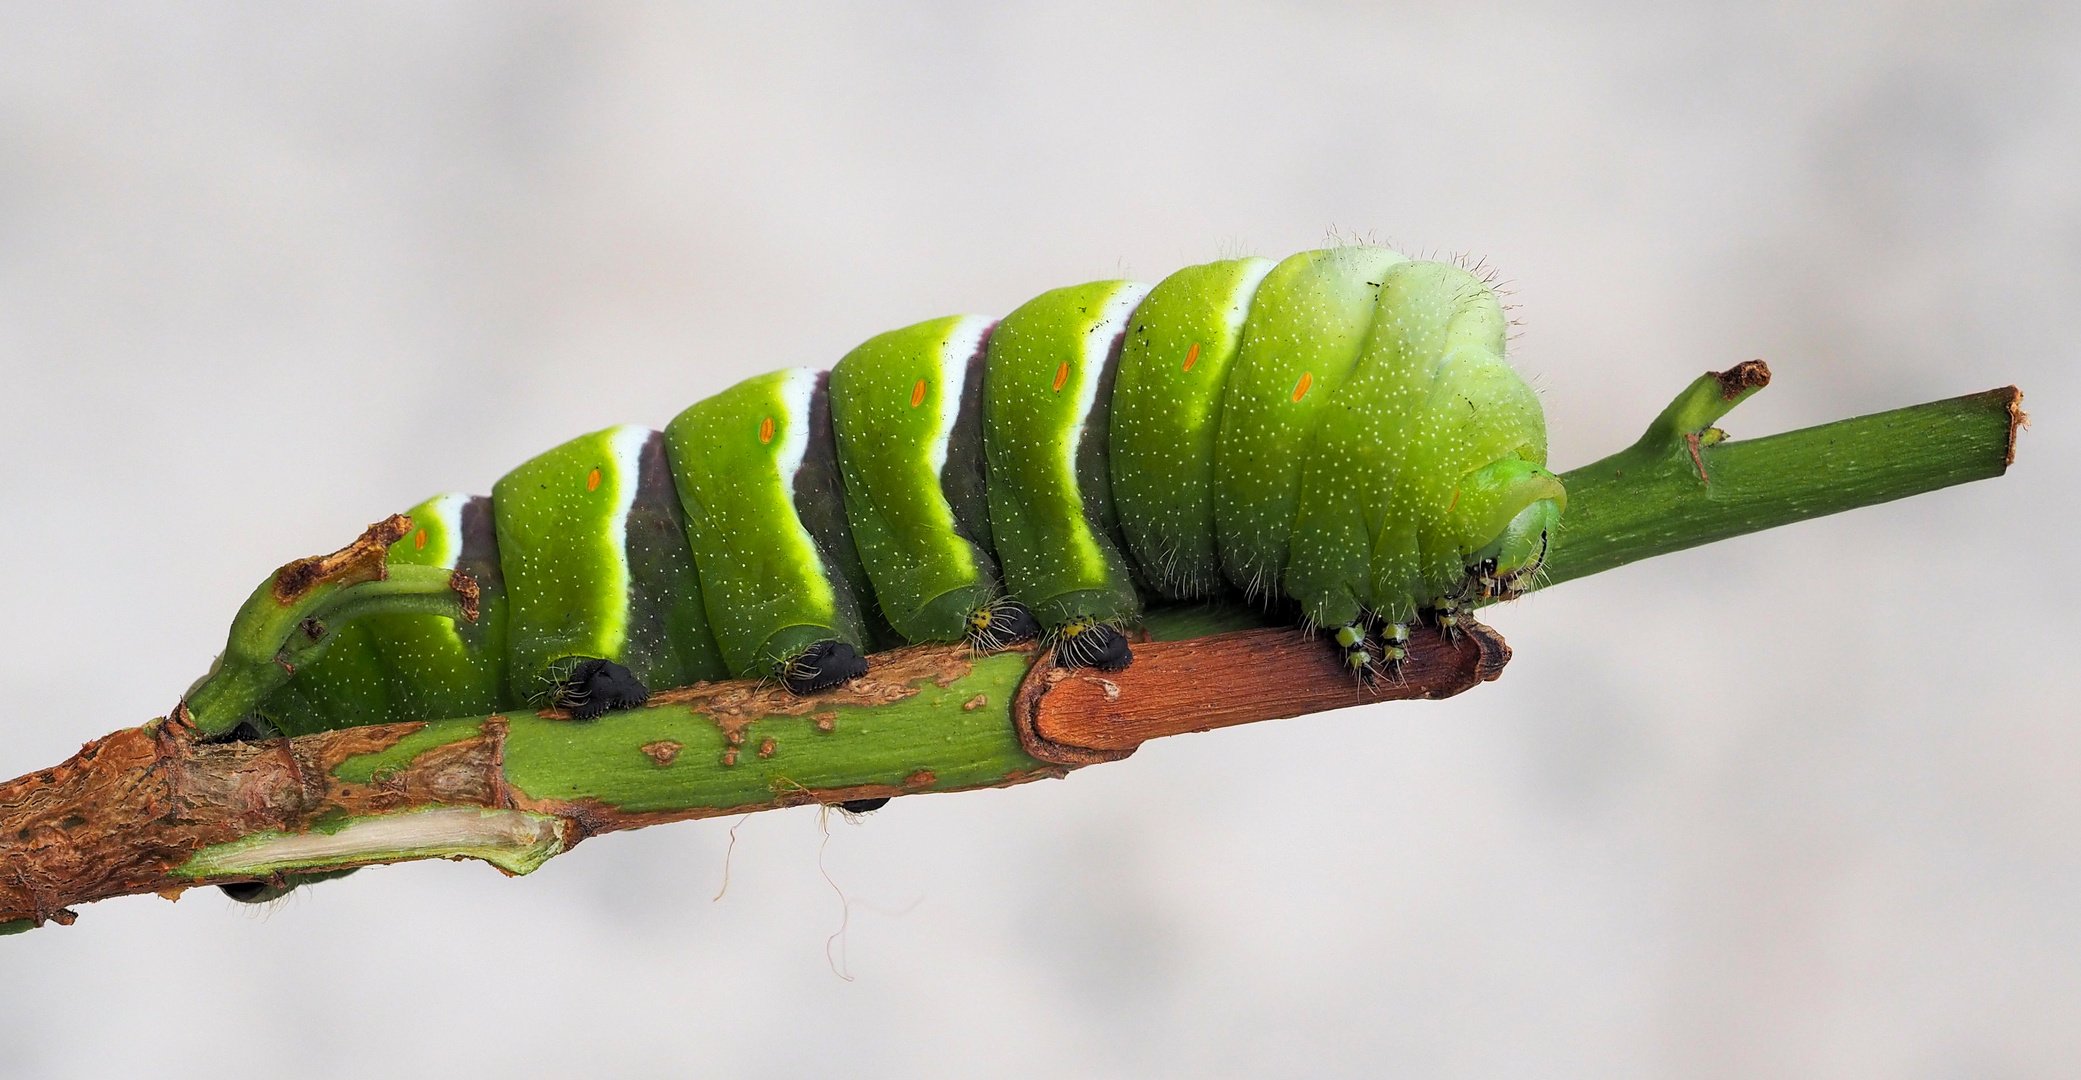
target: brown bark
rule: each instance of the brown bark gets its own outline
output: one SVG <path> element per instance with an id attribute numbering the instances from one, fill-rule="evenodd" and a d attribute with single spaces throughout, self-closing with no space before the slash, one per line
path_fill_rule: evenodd
<path id="1" fill-rule="evenodd" d="M 0 920 L 71 921 L 70 906 L 116 896 L 152 892 L 173 895 L 197 882 L 173 873 L 201 849 L 267 831 L 302 832 L 335 820 L 413 809 L 476 807 L 554 814 L 563 848 L 596 833 L 783 805 L 903 795 L 931 783 L 783 792 L 756 806 L 693 806 L 683 810 L 628 813 L 598 802 L 550 803 L 518 797 L 504 780 L 504 718 L 492 717 L 471 737 L 437 746 L 370 783 L 346 783 L 333 772 L 346 759 L 387 749 L 426 725 L 414 723 L 374 726 L 257 743 L 206 743 L 176 717 L 92 741 L 66 763 L 0 784 Z M 1114 674 L 1062 669 L 1044 660 L 1029 671 L 1007 712 L 1029 754 L 1056 766 L 1006 778 L 1006 783 L 1064 775 L 1073 767 L 1125 757 L 1147 739 L 1386 700 L 1447 697 L 1496 677 L 1510 653 L 1498 635 L 1476 624 L 1456 643 L 1418 627 L 1401 677 L 1364 686 L 1338 667 L 1333 649 L 1290 630 L 1251 630 L 1183 641 L 1138 643 L 1133 666 Z M 921 647 L 884 655 L 873 678 L 805 699 L 750 681 L 722 683 L 660 693 L 656 702 L 690 705 L 729 733 L 761 714 L 814 714 L 835 705 L 870 706 L 899 699 L 921 679 L 947 684 L 969 669 L 964 647 Z M 642 751 L 668 762 L 679 748 L 653 743 Z"/>

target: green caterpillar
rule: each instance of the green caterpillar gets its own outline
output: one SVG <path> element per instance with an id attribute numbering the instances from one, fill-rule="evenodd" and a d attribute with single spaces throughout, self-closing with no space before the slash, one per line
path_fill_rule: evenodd
<path id="1" fill-rule="evenodd" d="M 661 432 L 622 426 L 575 439 L 519 466 L 485 498 L 442 494 L 410 510 L 411 530 L 390 548 L 390 562 L 458 570 L 478 583 L 476 623 L 428 615 L 375 615 L 339 628 L 330 647 L 260 704 L 257 719 L 283 734 L 556 703 L 583 719 L 643 702 L 651 689 L 733 677 L 772 677 L 805 694 L 864 674 L 869 652 L 905 642 L 965 640 L 989 650 L 1040 635 L 1063 663 L 1120 669 L 1133 659 L 1126 633 L 1146 602 L 1201 599 L 1234 589 L 1330 633 L 1347 666 L 1362 675 L 1393 670 L 1412 621 L 1428 616 L 1450 630 L 1470 600 L 1514 597 L 1532 584 L 1567 498 L 1547 461 L 1539 400 L 1504 361 L 1506 319 L 1491 288 L 1461 267 L 1355 246 L 1187 267 L 1154 285 L 1109 280 L 1050 291 L 994 323 L 975 317 L 942 318 L 880 335 L 852 350 L 827 374 L 797 368 L 756 377 L 688 407 Z"/>

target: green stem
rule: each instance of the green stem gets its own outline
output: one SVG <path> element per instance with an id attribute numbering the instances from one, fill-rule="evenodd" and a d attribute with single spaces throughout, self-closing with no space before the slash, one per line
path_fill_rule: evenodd
<path id="1" fill-rule="evenodd" d="M 1731 399 L 1721 394 L 1721 377 L 1708 374 L 1683 393 L 1633 447 L 1563 475 L 1570 501 L 1545 572 L 1547 586 L 1641 560 L 1736 536 L 2003 474 L 2011 463 L 2021 395 L 2011 387 L 1846 420 L 1757 439 L 1730 441 L 1709 425 L 1763 384 L 1744 384 Z"/>

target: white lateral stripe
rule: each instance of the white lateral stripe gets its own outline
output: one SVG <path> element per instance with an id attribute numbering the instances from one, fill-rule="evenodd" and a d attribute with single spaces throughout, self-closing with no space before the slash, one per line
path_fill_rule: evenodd
<path id="1" fill-rule="evenodd" d="M 783 370 L 780 394 L 786 430 L 775 453 L 775 462 L 782 485 L 782 505 L 804 558 L 817 570 L 818 602 L 836 608 L 836 598 L 831 591 L 831 570 L 824 562 L 821 550 L 802 521 L 794 501 L 796 480 L 805 459 L 814 397 L 821 372 L 806 367 Z"/>
<path id="2" fill-rule="evenodd" d="M 928 450 L 934 477 L 944 473 L 951 435 L 957 419 L 970 361 L 977 351 L 990 324 L 985 318 L 964 315 L 952 329 L 942 347 L 939 359 L 938 429 Z"/>
<path id="3" fill-rule="evenodd" d="M 775 458 L 780 477 L 791 503 L 796 479 L 806 454 L 812 404 L 819 372 L 806 368 L 792 368 L 781 372 L 780 395 L 783 407 L 784 429 Z"/>
<path id="4" fill-rule="evenodd" d="M 612 594 L 620 602 L 608 614 L 607 645 L 612 655 L 619 656 L 627 641 L 628 599 L 632 578 L 627 559 L 627 522 L 637 494 L 643 448 L 655 432 L 651 429 L 635 425 L 624 425 L 610 429 L 609 438 L 616 501 L 608 523 L 611 564 L 619 580 L 611 585 Z"/>
<path id="5" fill-rule="evenodd" d="M 1247 318 L 1255 294 L 1264 279 L 1277 264 L 1274 260 L 1264 259 L 1254 262 L 1249 266 L 1243 279 L 1239 281 L 1226 314 L 1228 331 L 1232 334 L 1239 335 Z"/>
<path id="6" fill-rule="evenodd" d="M 460 493 L 443 493 L 429 500 L 433 514 L 440 527 L 439 534 L 445 538 L 446 547 L 439 551 L 435 565 L 442 569 L 453 570 L 457 565 L 464 541 L 460 515 L 470 496 Z"/>
<path id="7" fill-rule="evenodd" d="M 1122 336 L 1134 311 L 1154 286 L 1143 282 L 1121 281 L 1107 299 L 1096 322 L 1089 328 L 1081 345 L 1082 353 L 1081 366 L 1084 376 L 1080 381 L 1075 409 L 1075 418 L 1065 448 L 1065 475 L 1070 479 L 1072 488 L 1076 487 L 1076 458 L 1088 418 L 1095 404 L 1101 372 L 1114 342 Z"/>

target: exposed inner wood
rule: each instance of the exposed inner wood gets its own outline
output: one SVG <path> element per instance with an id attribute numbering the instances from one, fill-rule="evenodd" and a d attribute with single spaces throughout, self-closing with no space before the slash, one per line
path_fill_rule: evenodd
<path id="1" fill-rule="evenodd" d="M 1429 627 L 1413 627 L 1408 658 L 1396 677 L 1362 682 L 1341 668 L 1337 651 L 1319 637 L 1310 638 L 1292 630 L 1249 630 L 1175 642 L 1147 642 L 1136 646 L 1134 664 L 1120 673 L 1058 668 L 1045 658 L 1030 671 L 1014 708 L 1014 720 L 1029 755 L 1066 764 L 1087 764 L 1123 758 L 1148 739 L 1276 719 L 1382 701 L 1447 698 L 1500 676 L 1511 650 L 1494 631 L 1471 621 L 1455 643 Z"/>

